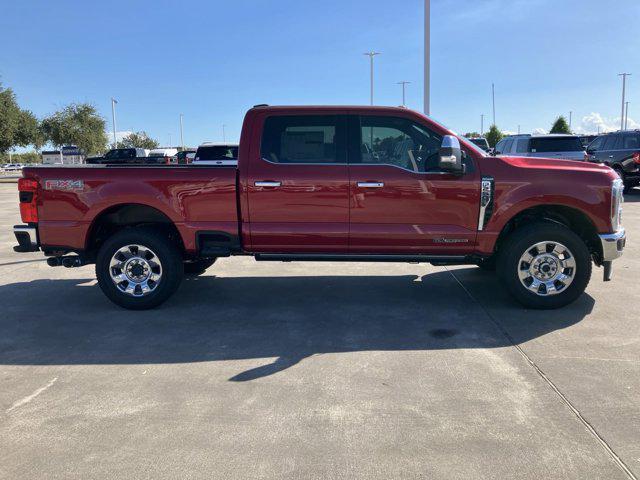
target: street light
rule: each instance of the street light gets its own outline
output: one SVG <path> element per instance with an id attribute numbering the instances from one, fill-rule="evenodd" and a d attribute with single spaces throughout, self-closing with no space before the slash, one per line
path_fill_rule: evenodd
<path id="1" fill-rule="evenodd" d="M 481 114 L 481 131 L 480 133 L 483 137 L 484 121 L 485 114 Z"/>
<path id="2" fill-rule="evenodd" d="M 623 77 L 622 78 L 622 104 L 621 125 L 621 130 L 625 129 L 624 125 L 625 121 L 625 101 L 626 77 L 632 75 L 629 73 L 622 73 L 618 75 Z"/>
<path id="3" fill-rule="evenodd" d="M 624 130 L 627 130 L 628 128 L 628 122 L 629 104 L 631 102 L 627 101 L 625 103 L 625 117 Z"/>
<path id="4" fill-rule="evenodd" d="M 112 113 L 113 136 L 114 144 L 114 148 L 117 148 L 116 129 L 115 105 L 116 104 L 118 103 L 117 100 L 112 97 L 111 99 Z"/>
<path id="5" fill-rule="evenodd" d="M 492 101 L 493 119 L 493 125 L 496 125 L 495 106 L 495 87 L 493 82 L 492 84 Z"/>
<path id="6" fill-rule="evenodd" d="M 402 85 L 402 106 L 405 107 L 406 105 L 406 96 L 405 89 L 406 85 L 412 83 L 408 81 L 399 81 L 401 82 L 397 82 L 397 84 Z"/>
<path id="7" fill-rule="evenodd" d="M 424 15 L 424 111 L 425 115 L 430 115 L 430 0 L 425 0 Z"/>
<path id="8" fill-rule="evenodd" d="M 184 151 L 184 147 L 183 128 L 183 114 L 180 114 L 180 134 L 182 151 Z"/>
<path id="9" fill-rule="evenodd" d="M 371 52 L 364 53 L 365 56 L 369 56 L 370 58 L 370 104 L 373 105 L 374 101 L 374 57 L 381 54 L 380 52 L 371 51 Z"/>
<path id="10" fill-rule="evenodd" d="M 223 124 L 222 126 L 223 142 L 226 143 L 226 124 Z"/>

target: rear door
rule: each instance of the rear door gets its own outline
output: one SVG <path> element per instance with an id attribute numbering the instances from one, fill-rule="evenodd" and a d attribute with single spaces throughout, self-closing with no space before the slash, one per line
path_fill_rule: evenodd
<path id="1" fill-rule="evenodd" d="M 620 147 L 622 142 L 621 141 L 622 137 L 618 134 L 610 134 L 605 137 L 605 140 L 601 150 L 597 152 L 597 160 L 602 163 L 611 164 L 615 161 L 616 152 Z"/>
<path id="2" fill-rule="evenodd" d="M 380 115 L 376 116 L 352 116 L 349 122 L 349 138 L 352 143 L 349 150 L 350 202 L 350 253 L 424 254 L 440 254 L 459 255 L 472 251 L 476 240 L 479 207 L 480 177 L 470 157 L 466 161 L 466 171 L 461 177 L 441 171 L 438 165 L 438 157 L 442 136 L 420 123 L 408 118 Z"/>
<path id="3" fill-rule="evenodd" d="M 262 136 L 259 151 L 251 152 L 247 178 L 248 209 L 252 251 L 260 253 L 344 253 L 348 252 L 349 196 L 348 171 L 346 161 L 346 115 L 307 114 L 289 115 L 272 114 L 255 120 L 262 123 Z"/>

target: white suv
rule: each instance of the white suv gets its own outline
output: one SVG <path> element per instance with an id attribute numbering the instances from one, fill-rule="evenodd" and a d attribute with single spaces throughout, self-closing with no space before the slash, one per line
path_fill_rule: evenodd
<path id="1" fill-rule="evenodd" d="M 524 134 L 522 135 L 515 135 L 506 137 L 496 144 L 494 151 L 495 155 L 530 157 L 539 157 L 554 158 L 585 161 L 585 150 L 579 137 L 575 135 L 564 134 L 530 135 Z"/>

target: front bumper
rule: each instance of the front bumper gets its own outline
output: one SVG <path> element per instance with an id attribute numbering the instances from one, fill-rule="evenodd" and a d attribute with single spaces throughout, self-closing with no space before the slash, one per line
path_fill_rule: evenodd
<path id="1" fill-rule="evenodd" d="M 39 250 L 39 245 L 37 229 L 38 228 L 26 225 L 17 225 L 13 227 L 13 231 L 17 241 L 18 241 L 18 245 L 13 247 L 14 251 L 19 253 L 30 252 L 34 252 Z"/>
<path id="2" fill-rule="evenodd" d="M 602 246 L 602 262 L 610 262 L 622 256 L 626 241 L 626 233 L 623 228 L 616 232 L 609 234 L 603 234 L 599 235 Z"/>
<path id="3" fill-rule="evenodd" d="M 612 272 L 612 262 L 623 254 L 626 241 L 626 233 L 624 229 L 623 229 L 611 234 L 603 234 L 599 235 L 602 246 L 602 266 L 604 267 L 603 280 L 606 282 L 611 280 Z"/>

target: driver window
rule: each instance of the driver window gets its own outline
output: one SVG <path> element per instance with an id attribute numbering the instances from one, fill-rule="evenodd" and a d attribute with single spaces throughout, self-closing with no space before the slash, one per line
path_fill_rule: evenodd
<path id="1" fill-rule="evenodd" d="M 442 136 L 428 130 L 424 127 L 404 118 L 395 117 L 363 116 L 361 120 L 361 163 L 366 164 L 382 164 L 393 165 L 414 172 L 420 172 L 439 171 L 438 160 L 439 149 L 442 141 Z"/>

